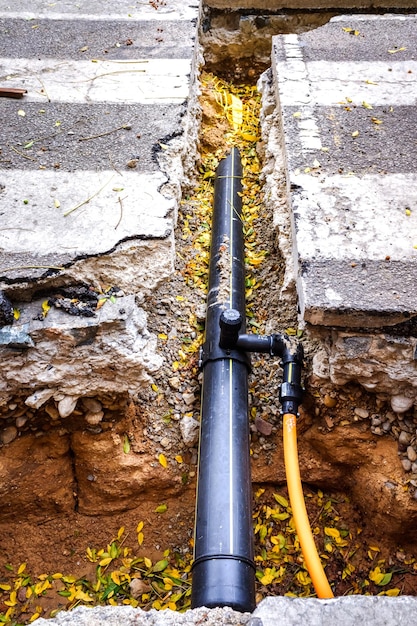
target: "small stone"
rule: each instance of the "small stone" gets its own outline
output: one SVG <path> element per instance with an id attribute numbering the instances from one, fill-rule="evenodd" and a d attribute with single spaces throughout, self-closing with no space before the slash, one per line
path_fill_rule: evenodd
<path id="1" fill-rule="evenodd" d="M 184 393 L 183 395 L 183 399 L 186 405 L 188 406 L 192 405 L 195 401 L 196 400 L 195 396 L 196 395 L 192 392 L 188 393 Z"/>
<path id="2" fill-rule="evenodd" d="M 372 417 L 371 425 L 374 426 L 380 426 L 382 422 L 382 421 L 379 417 L 375 416 L 376 417 Z"/>
<path id="3" fill-rule="evenodd" d="M 327 394 L 326 394 L 323 399 L 323 402 L 325 406 L 329 408 L 333 408 L 336 406 L 337 402 L 337 398 L 335 398 Z"/>
<path id="4" fill-rule="evenodd" d="M 408 458 L 406 459 L 402 459 L 402 461 L 401 461 L 404 471 L 409 472 L 411 469 L 412 464 L 411 463 L 409 459 Z"/>
<path id="5" fill-rule="evenodd" d="M 18 431 L 16 427 L 14 426 L 8 426 L 0 432 L 0 439 L 2 443 L 6 445 L 12 442 L 17 437 Z"/>
<path id="6" fill-rule="evenodd" d="M 402 445 L 408 446 L 411 440 L 411 434 L 407 432 L 402 430 L 398 438 L 398 442 L 401 446 Z"/>
<path id="7" fill-rule="evenodd" d="M 414 400 L 405 396 L 400 395 L 396 395 L 391 397 L 391 406 L 393 410 L 397 413 L 403 413 L 409 410 L 414 404 Z"/>
<path id="8" fill-rule="evenodd" d="M 412 463 L 416 461 L 417 459 L 417 453 L 413 447 L 414 446 L 408 446 L 407 449 L 407 456 L 410 462 Z"/>
<path id="9" fill-rule="evenodd" d="M 180 422 L 180 429 L 182 437 L 184 442 L 187 446 L 192 447 L 197 443 L 199 436 L 199 430 L 200 426 L 199 422 L 192 417 L 183 417 Z"/>
<path id="10" fill-rule="evenodd" d="M 255 425 L 257 430 L 262 434 L 266 436 L 267 436 L 271 435 L 272 431 L 272 424 L 271 424 L 259 416 L 256 416 L 255 421 Z"/>
<path id="11" fill-rule="evenodd" d="M 89 413 L 99 413 L 102 409 L 102 403 L 97 400 L 93 398 L 86 397 L 81 400 L 83 401 L 82 402 L 83 406 L 87 409 Z"/>
<path id="12" fill-rule="evenodd" d="M 58 402 L 58 411 L 61 418 L 65 418 L 69 416 L 74 410 L 78 400 L 78 397 L 74 396 L 64 396 L 64 398 Z"/>
<path id="13" fill-rule="evenodd" d="M 386 433 L 390 432 L 391 428 L 391 424 L 389 420 L 387 420 L 382 424 L 382 428 L 385 433 Z"/>
<path id="14" fill-rule="evenodd" d="M 98 412 L 89 412 L 85 415 L 85 419 L 89 425 L 97 425 L 103 420 L 104 414 L 103 410 Z"/>
<path id="15" fill-rule="evenodd" d="M 42 389 L 44 390 L 39 390 L 34 393 L 25 400 L 25 404 L 30 407 L 36 409 L 40 408 L 44 404 L 52 397 L 54 391 L 50 389 Z"/>
<path id="16" fill-rule="evenodd" d="M 17 418 L 16 419 L 16 427 L 18 428 L 22 428 L 26 423 L 28 418 L 25 416 L 21 416 Z"/>
<path id="17" fill-rule="evenodd" d="M 362 419 L 365 419 L 369 417 L 369 411 L 363 408 L 357 407 L 355 407 L 354 412 L 355 415 Z"/>
<path id="18" fill-rule="evenodd" d="M 168 437 L 163 437 L 160 442 L 161 446 L 166 449 L 167 447 L 168 449 L 171 445 L 171 443 Z"/>
<path id="19" fill-rule="evenodd" d="M 59 419 L 59 414 L 58 410 L 54 404 L 50 404 L 45 407 L 45 412 L 50 416 L 52 420 L 56 420 Z"/>
<path id="20" fill-rule="evenodd" d="M 136 168 L 138 163 L 138 159 L 132 159 L 128 161 L 127 164 L 126 164 L 128 168 L 132 169 Z"/>
<path id="21" fill-rule="evenodd" d="M 414 473 L 412 474 L 417 474 L 417 462 L 413 462 L 412 464 L 411 471 Z"/>
<path id="22" fill-rule="evenodd" d="M 17 408 L 17 404 L 15 403 L 13 403 L 8 405 L 8 409 L 11 411 L 13 411 Z"/>
<path id="23" fill-rule="evenodd" d="M 180 388 L 180 384 L 181 382 L 179 377 L 173 377 L 168 380 L 168 382 L 169 384 L 172 389 L 177 390 Z"/>

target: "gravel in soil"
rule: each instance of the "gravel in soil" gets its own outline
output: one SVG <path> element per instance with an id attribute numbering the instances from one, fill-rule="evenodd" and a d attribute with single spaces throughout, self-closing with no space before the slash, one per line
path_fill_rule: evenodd
<path id="1" fill-rule="evenodd" d="M 202 74 L 203 124 L 199 186 L 184 197 L 178 221 L 176 270 L 171 280 L 149 297 L 146 306 L 151 312 L 148 325 L 157 334 L 164 365 L 135 403 L 144 412 L 144 445 L 161 465 L 180 470 L 183 489 L 180 496 L 166 498 L 162 503 L 148 498 L 121 514 L 84 516 L 77 513 L 45 519 L 23 519 L 2 525 L 0 589 L 0 612 L 2 623 L 28 623 L 37 615 L 48 616 L 63 608 L 71 608 L 79 604 L 116 604 L 185 610 L 189 605 L 189 594 L 200 394 L 199 349 L 203 338 L 210 234 L 210 217 L 215 166 L 228 146 L 239 145 L 245 166 L 244 203 L 246 240 L 248 325 L 254 332 L 263 332 L 270 317 L 279 318 L 279 287 L 284 268 L 275 251 L 273 218 L 264 206 L 259 152 L 259 96 L 251 85 L 231 85 L 210 74 Z M 396 546 L 386 537 L 377 537 L 370 521 L 364 519 L 345 493 L 327 493 L 305 487 L 307 508 L 322 560 L 336 595 L 359 593 L 395 595 L 401 593 L 414 594 L 417 567 L 414 555 Z M 259 485 L 254 488 L 254 526 L 256 543 L 257 599 L 274 594 L 304 596 L 315 595 L 301 555 L 285 487 Z M 250 383 L 251 448 L 254 458 L 266 458 L 274 449 L 274 434 L 278 434 L 282 423 L 277 402 L 280 364 L 263 356 L 253 360 L 254 370 Z M 331 388 L 312 390 L 306 401 L 314 408 L 320 398 L 324 428 L 333 428 L 335 421 L 374 420 L 371 425 L 379 428 L 367 395 L 352 387 L 346 401 Z M 284 328 L 275 329 L 297 334 L 297 314 L 294 295 L 293 306 L 287 304 L 281 318 Z M 408 438 L 402 434 L 401 443 L 411 464 Z M 237 100 L 242 104 L 241 122 L 236 111 Z"/>

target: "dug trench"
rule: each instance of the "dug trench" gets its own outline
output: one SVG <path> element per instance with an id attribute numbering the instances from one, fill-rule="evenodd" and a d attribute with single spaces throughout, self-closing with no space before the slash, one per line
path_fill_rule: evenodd
<path id="1" fill-rule="evenodd" d="M 290 233 L 283 164 L 272 129 L 277 123 L 277 113 L 271 102 L 269 74 L 262 74 L 263 105 L 255 83 L 268 61 L 235 53 L 236 61 L 230 66 L 202 33 L 207 62 L 200 76 L 202 117 L 198 179 L 195 188 L 185 192 L 179 213 L 176 237 L 177 264 L 172 278 L 146 299 L 150 330 L 158 337 L 158 351 L 164 363 L 134 398 L 112 394 L 80 399 L 65 417 L 52 397 L 40 408 L 28 409 L 21 396 L 2 407 L 0 490 L 2 503 L 1 523 L 0 608 L 3 623 L 27 623 L 39 614 L 46 617 L 81 604 L 116 604 L 184 610 L 189 607 L 196 479 L 200 385 L 198 354 L 204 328 L 213 179 L 217 163 L 230 145 L 239 146 L 244 167 L 243 198 L 246 242 L 248 326 L 252 331 L 298 333 L 306 352 L 304 380 L 306 393 L 298 421 L 300 464 L 309 516 L 323 563 L 335 594 L 415 594 L 417 569 L 415 478 L 417 456 L 415 438 L 417 419 L 412 409 L 396 414 L 387 399 L 370 393 L 355 382 L 337 387 L 312 372 L 312 359 L 320 345 L 320 338 L 298 325 L 296 294 L 289 266 Z M 255 546 L 257 574 L 257 600 L 269 595 L 311 596 L 315 594 L 299 548 L 285 485 L 279 393 L 280 363 L 266 356 L 254 356 L 250 385 L 250 414 Z M 206 15 L 206 36 L 214 37 L 213 23 L 221 16 Z M 237 120 L 234 108 L 242 104 L 242 120 Z"/>

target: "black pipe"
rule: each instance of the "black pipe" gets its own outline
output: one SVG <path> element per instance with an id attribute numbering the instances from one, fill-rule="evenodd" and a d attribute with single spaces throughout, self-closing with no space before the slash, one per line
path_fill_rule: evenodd
<path id="1" fill-rule="evenodd" d="M 242 169 L 238 150 L 234 147 L 229 156 L 220 162 L 216 174 L 213 214 L 205 341 L 202 352 L 203 381 L 195 534 L 192 596 L 192 608 L 201 606 L 214 607 L 229 606 L 238 611 L 253 611 L 255 607 L 255 569 L 253 557 L 252 503 L 249 445 L 248 386 L 247 380 L 250 363 L 245 351 L 220 346 L 220 319 L 223 312 L 229 310 L 237 311 L 238 326 L 230 331 L 235 340 L 240 330 L 245 331 L 245 276 L 241 192 Z"/>

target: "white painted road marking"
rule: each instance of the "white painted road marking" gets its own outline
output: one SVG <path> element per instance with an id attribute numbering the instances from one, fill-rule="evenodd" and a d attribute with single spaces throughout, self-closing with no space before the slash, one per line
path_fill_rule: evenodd
<path id="1" fill-rule="evenodd" d="M 191 59 L 139 59 L 132 61 L 111 61 L 107 60 L 75 61 L 68 59 L 39 59 L 1 58 L 0 63 L 0 81 L 10 87 L 16 86 L 23 87 L 28 91 L 24 102 L 46 102 L 48 99 L 53 102 L 79 103 L 84 102 L 106 102 L 134 104 L 176 104 L 187 99 L 189 92 L 189 76 L 191 69 Z"/>

